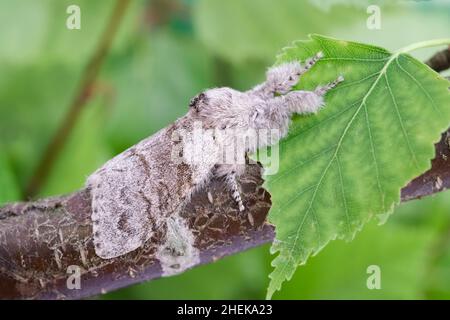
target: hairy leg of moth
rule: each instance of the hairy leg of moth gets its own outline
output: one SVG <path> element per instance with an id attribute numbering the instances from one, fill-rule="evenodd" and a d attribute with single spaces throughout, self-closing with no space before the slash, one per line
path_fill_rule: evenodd
<path id="1" fill-rule="evenodd" d="M 245 210 L 245 206 L 243 204 L 240 192 L 240 188 L 237 179 L 238 175 L 239 176 L 243 173 L 245 169 L 245 165 L 239 164 L 221 164 L 223 165 L 218 165 L 215 171 L 215 175 L 219 177 L 223 177 L 227 187 L 231 193 L 233 199 L 241 212 Z"/>
<path id="2" fill-rule="evenodd" d="M 286 94 L 297 84 L 301 76 L 311 68 L 323 56 L 322 52 L 318 52 L 314 57 L 308 58 L 303 66 L 297 61 L 287 62 L 271 68 L 266 72 L 266 81 L 250 90 L 248 93 L 255 94 L 264 99 L 268 99 L 273 98 L 275 94 Z"/>
<path id="3" fill-rule="evenodd" d="M 340 83 L 344 81 L 344 77 L 341 75 L 335 80 L 323 86 L 318 86 L 315 90 L 314 92 L 319 95 L 324 95 L 330 90 L 334 88 Z"/>
<path id="4" fill-rule="evenodd" d="M 238 206 L 240 212 L 241 210 L 241 212 L 245 210 L 245 208 L 242 201 L 241 195 L 239 190 L 239 186 L 236 177 L 236 173 L 230 173 L 230 174 L 226 176 L 226 180 L 232 194 L 233 199 L 236 203 Z"/>
<path id="5" fill-rule="evenodd" d="M 301 75 L 302 74 L 309 70 L 314 64 L 324 56 L 322 52 L 320 51 L 314 56 L 306 60 L 305 65 L 302 69 Z"/>
<path id="6" fill-rule="evenodd" d="M 336 87 L 341 82 L 345 79 L 340 75 L 336 80 L 325 85 L 319 86 L 313 91 L 301 91 L 303 90 L 292 91 L 283 96 L 273 98 L 267 102 L 267 108 L 269 108 L 271 114 L 276 113 L 283 113 L 282 110 L 286 113 L 285 115 L 289 116 L 294 113 L 302 114 L 309 113 L 317 113 L 324 104 L 324 95 L 330 90 Z"/>
<path id="7" fill-rule="evenodd" d="M 258 131 L 262 129 L 271 130 L 276 129 L 275 135 L 272 135 L 269 140 L 260 139 L 257 147 L 259 148 L 274 144 L 287 135 L 291 116 L 295 113 L 302 114 L 317 112 L 324 104 L 324 96 L 327 92 L 335 87 L 345 79 L 341 76 L 336 80 L 325 85 L 317 87 L 315 91 L 303 91 L 299 90 L 290 92 L 285 95 L 276 97 L 265 101 L 263 105 L 258 105 L 251 113 L 249 126 Z M 252 152 L 257 150 L 246 150 Z"/>

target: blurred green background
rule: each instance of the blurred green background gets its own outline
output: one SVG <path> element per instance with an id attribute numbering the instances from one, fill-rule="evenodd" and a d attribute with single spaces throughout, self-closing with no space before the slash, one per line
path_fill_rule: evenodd
<path id="1" fill-rule="evenodd" d="M 71 192 L 81 187 L 88 174 L 114 155 L 168 124 L 186 112 L 189 99 L 204 88 L 223 85 L 245 90 L 263 79 L 265 68 L 271 65 L 277 52 L 284 46 L 313 32 L 335 37 L 375 44 L 394 50 L 414 42 L 450 36 L 450 0 L 414 1 L 276 0 L 132 0 L 111 49 L 95 82 L 81 116 L 38 195 L 45 196 Z M 24 199 L 24 190 L 48 144 L 69 108 L 84 68 L 96 48 L 114 6 L 113 0 L 0 0 L 0 203 Z M 356 298 L 367 299 L 450 298 L 450 200 L 447 192 L 436 196 L 401 205 L 386 225 L 368 224 L 352 243 L 335 241 L 301 267 L 293 278 L 274 298 L 291 299 L 333 299 Z M 186 272 L 181 275 L 134 286 L 105 295 L 100 298 L 173 299 L 264 299 L 272 257 L 265 246 Z M 369 30 L 366 25 L 369 3 L 379 3 L 381 8 L 381 30 Z M 81 7 L 81 30 L 66 29 L 67 7 L 73 3 Z M 367 269 L 370 265 L 380 265 L 382 289 L 377 290 L 366 289 Z M 431 55 L 435 49 L 420 51 L 417 57 L 423 60 Z"/>

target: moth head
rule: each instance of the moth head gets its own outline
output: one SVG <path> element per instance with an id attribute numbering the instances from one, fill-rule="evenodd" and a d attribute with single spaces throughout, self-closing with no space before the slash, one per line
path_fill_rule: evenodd
<path id="1" fill-rule="evenodd" d="M 229 118 L 229 114 L 234 112 L 235 103 L 234 102 L 235 91 L 231 88 L 224 87 L 220 88 L 214 88 L 206 90 L 191 99 L 190 106 L 190 110 L 209 127 L 220 127 L 224 121 Z"/>
<path id="2" fill-rule="evenodd" d="M 192 109 L 201 114 L 204 113 L 208 113 L 216 111 L 219 111 L 224 108 L 228 108 L 232 104 L 233 90 L 229 88 L 224 87 L 220 88 L 215 88 L 206 90 L 191 99 L 189 106 Z"/>
<path id="3" fill-rule="evenodd" d="M 205 92 L 201 92 L 190 100 L 189 107 L 189 108 L 193 109 L 198 112 L 199 111 L 201 110 L 206 101 L 206 96 Z"/>

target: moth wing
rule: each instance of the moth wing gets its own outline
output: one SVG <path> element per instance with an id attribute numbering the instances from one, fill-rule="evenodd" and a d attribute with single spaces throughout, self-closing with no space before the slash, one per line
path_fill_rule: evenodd
<path id="1" fill-rule="evenodd" d="M 112 159 L 103 167 L 88 178 L 88 185 L 91 189 L 92 199 L 92 214 L 94 241 L 96 254 L 102 258 L 107 259 L 117 257 L 132 251 L 143 245 L 152 235 L 152 214 L 156 213 L 152 203 L 157 202 L 150 197 L 154 192 L 149 192 L 147 180 L 149 179 L 148 173 L 139 162 L 139 158 L 129 150 Z"/>
<path id="2" fill-rule="evenodd" d="M 173 140 L 173 133 L 179 128 L 187 128 L 186 122 L 190 119 L 181 118 L 173 125 L 163 129 L 112 159 L 88 178 L 87 185 L 91 189 L 92 199 L 92 215 L 95 250 L 98 256 L 106 259 L 117 257 L 132 251 L 143 245 L 152 235 L 154 231 L 161 228 L 168 216 L 177 212 L 197 185 L 207 177 L 213 166 L 213 162 L 209 160 L 203 165 L 190 166 L 183 162 L 175 160 L 174 156 L 179 154 L 181 143 Z"/>

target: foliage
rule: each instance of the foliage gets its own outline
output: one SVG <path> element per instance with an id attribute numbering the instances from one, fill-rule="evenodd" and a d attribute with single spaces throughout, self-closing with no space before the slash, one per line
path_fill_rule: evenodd
<path id="1" fill-rule="evenodd" d="M 321 83 L 331 81 L 339 74 L 343 74 L 346 81 L 326 96 L 327 107 L 316 115 L 295 118 L 288 137 L 280 143 L 280 172 L 266 177 L 266 185 L 272 196 L 270 219 L 276 226 L 276 240 L 272 247 L 272 253 L 280 252 L 272 263 L 275 269 L 270 276 L 269 297 L 280 288 L 283 281 L 291 278 L 297 266 L 305 263 L 309 255 L 316 254 L 331 240 L 338 238 L 350 240 L 361 227 L 375 215 L 384 214 L 383 221 L 400 200 L 400 189 L 413 178 L 429 169 L 434 153 L 434 144 L 440 140 L 441 135 L 450 125 L 450 101 L 449 82 L 438 75 L 428 67 L 404 52 L 390 53 L 382 48 L 312 35 L 310 41 L 298 41 L 291 47 L 284 49 L 278 59 L 278 63 L 295 60 L 303 61 L 321 50 L 326 56 L 301 80 L 301 89 L 312 90 Z M 406 92 L 404 88 L 415 88 Z"/>

